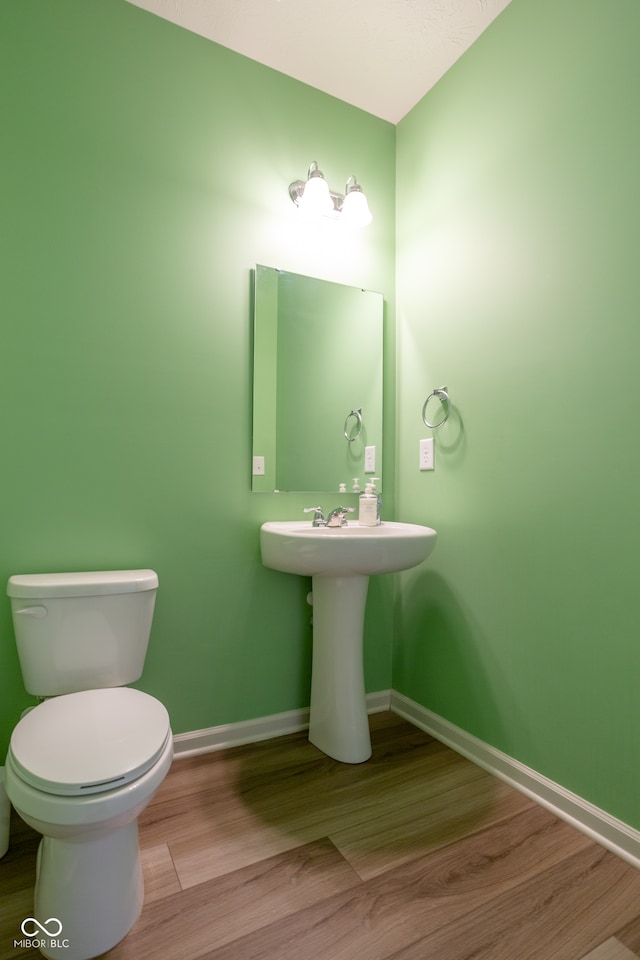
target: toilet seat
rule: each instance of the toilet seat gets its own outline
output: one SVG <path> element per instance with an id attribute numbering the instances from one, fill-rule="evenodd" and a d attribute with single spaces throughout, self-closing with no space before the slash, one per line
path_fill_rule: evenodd
<path id="1" fill-rule="evenodd" d="M 154 765 L 163 752 L 171 733 L 168 714 L 164 705 L 150 695 L 128 687 L 116 687 L 71 693 L 47 700 L 24 716 L 13 731 L 9 750 L 17 773 L 26 783 L 47 794 L 77 796 L 99 793 L 121 787 L 141 776 Z"/>

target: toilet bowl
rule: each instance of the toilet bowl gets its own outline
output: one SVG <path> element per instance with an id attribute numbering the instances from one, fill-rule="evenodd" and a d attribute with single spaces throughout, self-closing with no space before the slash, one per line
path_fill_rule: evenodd
<path id="1" fill-rule="evenodd" d="M 42 835 L 37 861 L 33 916 L 41 928 L 37 931 L 40 951 L 51 959 L 86 960 L 107 951 L 126 935 L 141 912 L 143 889 L 136 820 L 165 778 L 172 760 L 173 743 L 168 714 L 159 700 L 130 687 L 115 687 L 70 693 L 47 700 L 26 714 L 14 729 L 6 762 L 5 778 L 7 794 L 20 816 Z"/>

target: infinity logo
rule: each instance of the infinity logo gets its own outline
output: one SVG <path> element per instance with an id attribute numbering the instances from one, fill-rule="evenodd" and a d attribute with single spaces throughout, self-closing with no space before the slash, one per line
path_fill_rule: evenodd
<path id="1" fill-rule="evenodd" d="M 24 919 L 21 925 L 22 933 L 27 937 L 31 938 L 37 935 L 38 930 L 49 937 L 56 938 L 62 931 L 62 924 L 58 918 L 50 918 L 43 924 L 39 923 L 34 917 Z M 33 930 L 27 927 L 28 924 L 34 924 Z M 53 926 L 50 929 L 47 925 L 49 924 Z"/>

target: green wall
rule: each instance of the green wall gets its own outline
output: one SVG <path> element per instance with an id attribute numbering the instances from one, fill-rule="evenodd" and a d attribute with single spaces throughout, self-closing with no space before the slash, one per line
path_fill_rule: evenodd
<path id="1" fill-rule="evenodd" d="M 430 523 L 441 532 L 431 563 L 401 577 L 394 651 L 394 688 L 639 829 L 640 825 L 638 563 L 640 512 L 638 257 L 640 246 L 640 128 L 638 121 L 640 7 L 632 0 L 617 0 L 609 6 L 565 0 L 514 0 L 439 84 L 399 123 L 397 162 L 397 313 L 399 354 L 397 504 L 400 519 Z M 426 393 L 446 383 L 455 411 L 436 435 L 436 469 L 432 474 L 417 472 L 418 440 L 430 434 L 419 418 Z"/>
<path id="2" fill-rule="evenodd" d="M 265 570 L 260 563 L 258 529 L 263 520 L 295 518 L 318 497 L 251 493 L 251 270 L 257 262 L 384 291 L 387 302 L 389 418 L 393 417 L 395 127 L 119 0 L 13 0 L 0 5 L 0 87 L 2 91 L 0 432 L 4 451 L 0 485 L 0 584 L 15 572 L 150 566 L 158 571 L 160 584 L 151 642 L 141 686 L 167 704 L 176 733 L 293 709 L 308 704 L 311 642 L 305 580 Z M 376 216 L 368 230 L 347 236 L 328 220 L 320 229 L 300 222 L 288 196 L 288 183 L 303 176 L 315 158 L 336 190 L 356 171 Z M 391 577 L 372 587 L 366 641 L 368 690 L 389 688 L 391 679 Z M 0 592 L 0 756 L 21 709 L 34 701 L 24 691 L 17 662 L 8 599 Z M 330 509 L 336 496 L 319 498 Z"/>

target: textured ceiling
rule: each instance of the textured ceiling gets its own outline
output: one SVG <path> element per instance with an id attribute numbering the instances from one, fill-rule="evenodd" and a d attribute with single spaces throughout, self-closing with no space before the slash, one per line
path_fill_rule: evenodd
<path id="1" fill-rule="evenodd" d="M 511 0 L 128 0 L 134 4 L 235 51 L 389 121 L 396 123 L 415 105 L 505 7 Z"/>

